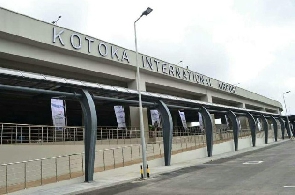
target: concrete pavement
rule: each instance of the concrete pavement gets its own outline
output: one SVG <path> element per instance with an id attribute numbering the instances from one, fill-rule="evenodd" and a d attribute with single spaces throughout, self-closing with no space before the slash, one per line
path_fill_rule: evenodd
<path id="1" fill-rule="evenodd" d="M 261 148 L 255 151 L 250 151 L 236 155 L 221 158 L 201 164 L 195 165 L 155 176 L 154 178 L 147 181 L 139 182 L 131 182 L 102 189 L 79 193 L 81 195 L 95 195 L 93 194 L 108 195 L 114 194 L 121 195 L 136 195 L 161 194 L 165 195 L 188 194 L 227 194 L 265 194 L 269 195 L 274 194 L 295 194 L 295 158 L 294 141 L 289 141 L 282 144 L 274 144 L 264 148 Z"/>
<path id="2" fill-rule="evenodd" d="M 138 179 L 140 175 L 139 172 L 139 164 L 135 164 L 137 165 L 133 165 L 103 172 L 95 173 L 95 182 L 89 183 L 83 183 L 83 179 L 82 177 L 66 181 L 62 181 L 60 182 L 34 188 L 31 188 L 17 192 L 11 194 L 75 194 L 88 191 L 92 191 L 95 189 L 100 189 L 105 188 L 109 186 L 117 185 L 121 183 L 124 183 Z M 203 164 L 212 160 L 214 161 L 218 159 L 232 156 L 237 154 L 241 154 L 245 152 L 260 149 L 265 147 L 265 145 L 261 146 L 253 147 L 245 149 L 235 152 L 230 152 L 222 154 L 216 155 L 210 158 L 201 158 L 188 161 L 184 161 L 180 163 L 174 163 L 171 167 L 159 166 L 151 166 L 151 175 L 153 178 L 157 176 L 162 173 L 169 173 L 176 170 L 186 167 L 194 166 Z M 271 146 L 273 145 L 280 144 L 284 141 L 279 141 L 281 142 L 268 144 L 267 146 Z M 150 181 L 141 182 L 143 183 L 152 181 L 153 179 L 148 180 Z M 163 159 L 157 159 L 161 161 Z"/>

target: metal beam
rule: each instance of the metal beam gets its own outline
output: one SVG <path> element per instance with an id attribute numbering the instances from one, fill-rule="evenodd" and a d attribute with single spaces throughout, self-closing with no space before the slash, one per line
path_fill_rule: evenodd
<path id="1" fill-rule="evenodd" d="M 164 153 L 165 166 L 170 166 L 171 162 L 172 141 L 173 135 L 173 123 L 171 115 L 169 110 L 167 106 L 163 101 L 159 100 L 158 106 L 157 108 L 158 110 L 161 114 L 162 119 L 163 135 Z"/>
<path id="2" fill-rule="evenodd" d="M 248 119 L 249 124 L 251 132 L 252 144 L 253 147 L 257 146 L 256 145 L 256 125 L 254 117 L 248 112 L 247 111 L 246 116 Z"/>
<path id="3" fill-rule="evenodd" d="M 134 104 L 138 105 L 138 102 L 140 101 L 136 100 L 130 100 L 115 98 L 110 97 L 98 96 L 93 96 L 93 99 L 96 100 L 105 100 L 109 101 L 120 102 L 130 104 Z M 150 102 L 142 101 L 142 104 L 148 106 L 157 106 L 157 104 L 153 102 Z"/>
<path id="4" fill-rule="evenodd" d="M 168 104 L 166 104 L 167 107 L 177 109 L 182 109 L 191 110 L 198 111 L 201 109 L 199 108 L 194 108 L 190 107 L 180 106 Z"/>
<path id="5" fill-rule="evenodd" d="M 271 122 L 272 121 L 274 129 L 274 132 L 275 142 L 277 142 L 277 132 L 278 130 L 277 123 L 276 119 L 272 116 L 270 118 Z"/>
<path id="6" fill-rule="evenodd" d="M 14 86 L 4 85 L 0 84 L 0 89 L 3 90 L 13 91 L 20 92 L 30 93 L 45 94 L 53 96 L 61 96 L 69 98 L 80 98 L 83 96 L 80 94 L 71 93 L 55 91 L 39 89 L 26 87 Z"/>
<path id="7" fill-rule="evenodd" d="M 230 119 L 232 123 L 233 127 L 234 140 L 235 150 L 236 151 L 238 151 L 238 140 L 239 128 L 238 121 L 236 116 L 232 111 L 228 111 L 226 114 Z"/>
<path id="8" fill-rule="evenodd" d="M 212 118 L 210 114 L 206 108 L 202 106 L 200 112 L 201 114 L 204 118 L 206 134 L 206 138 L 207 150 L 208 157 L 212 157 L 213 145 L 213 127 Z"/>
<path id="9" fill-rule="evenodd" d="M 268 142 L 268 123 L 264 115 L 261 115 L 260 117 L 262 121 L 263 125 L 263 127 L 265 134 L 265 144 L 269 143 Z"/>
<path id="10" fill-rule="evenodd" d="M 80 102 L 82 107 L 84 117 L 85 129 L 85 137 L 84 141 L 85 149 L 85 182 L 89 182 L 93 181 L 94 168 L 95 154 L 95 150 L 97 134 L 97 118 L 95 106 L 94 102 L 91 96 L 87 90 L 82 90 L 82 98 L 80 98 Z"/>

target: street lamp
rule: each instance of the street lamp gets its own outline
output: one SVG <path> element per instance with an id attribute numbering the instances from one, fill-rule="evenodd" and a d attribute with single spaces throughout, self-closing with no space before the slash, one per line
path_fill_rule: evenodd
<path id="1" fill-rule="evenodd" d="M 181 63 L 183 63 L 183 61 L 180 61 L 176 64 L 179 65 Z M 188 66 L 186 66 L 187 71 L 188 70 Z"/>
<path id="2" fill-rule="evenodd" d="M 53 24 L 57 25 L 57 23 L 61 17 L 60 15 L 56 21 L 52 21 L 52 25 Z"/>
<path id="3" fill-rule="evenodd" d="M 287 108 L 284 96 L 284 94 L 287 94 L 291 92 L 292 91 L 288 91 L 284 93 L 283 92 L 283 97 L 285 108 L 285 114 L 287 119 L 287 123 L 290 130 L 290 126 L 288 117 L 287 112 Z M 294 135 L 293 134 L 293 136 L 294 136 Z"/>
<path id="4" fill-rule="evenodd" d="M 136 79 L 137 87 L 139 98 L 139 106 L 140 124 L 140 132 L 141 138 L 142 152 L 143 170 L 143 174 L 145 179 L 147 176 L 147 165 L 146 150 L 146 146 L 144 134 L 143 116 L 142 107 L 141 95 L 140 86 L 140 74 L 138 60 L 138 55 L 137 42 L 136 27 L 136 23 L 141 17 L 145 15 L 146 16 L 153 11 L 152 9 L 148 7 L 134 23 L 134 30 L 135 40 L 136 58 L 137 74 Z"/>

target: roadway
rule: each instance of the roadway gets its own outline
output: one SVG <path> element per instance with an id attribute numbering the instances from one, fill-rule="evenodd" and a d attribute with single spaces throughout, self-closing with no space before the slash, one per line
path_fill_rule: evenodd
<path id="1" fill-rule="evenodd" d="M 82 193 L 79 195 L 109 195 L 113 194 L 122 195 L 140 195 L 161 194 L 165 195 L 188 194 L 268 194 L 295 194 L 295 150 L 293 150 L 295 141 L 288 141 L 283 143 L 274 145 L 256 150 L 243 153 L 233 156 L 216 160 L 199 165 L 184 168 L 173 172 L 161 174 L 144 181 L 138 180 L 110 187 Z"/>

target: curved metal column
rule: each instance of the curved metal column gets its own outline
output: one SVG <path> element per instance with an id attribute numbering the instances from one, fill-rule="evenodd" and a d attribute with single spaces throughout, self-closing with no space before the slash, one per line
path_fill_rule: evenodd
<path id="1" fill-rule="evenodd" d="M 285 126 L 287 130 L 288 137 L 291 138 L 291 134 L 290 125 L 288 124 L 288 120 L 285 120 Z"/>
<path id="2" fill-rule="evenodd" d="M 159 103 L 157 108 L 158 110 L 161 114 L 162 119 L 163 135 L 164 150 L 164 154 L 165 166 L 170 166 L 171 160 L 172 143 L 173 131 L 173 123 L 171 115 L 169 110 L 165 103 L 163 101 L 159 100 Z"/>
<path id="3" fill-rule="evenodd" d="M 239 128 L 238 121 L 236 116 L 232 111 L 228 111 L 226 114 L 230 119 L 232 123 L 233 127 L 234 140 L 235 150 L 236 152 L 238 149 L 238 138 Z"/>
<path id="4" fill-rule="evenodd" d="M 85 182 L 89 182 L 93 181 L 94 167 L 95 156 L 95 152 L 97 129 L 97 118 L 95 106 L 94 102 L 91 96 L 87 90 L 82 90 L 82 98 L 80 99 L 79 100 L 81 104 L 84 117 L 85 129 L 85 137 L 84 141 L 85 147 Z"/>
<path id="5" fill-rule="evenodd" d="M 206 108 L 202 106 L 200 110 L 201 113 L 204 118 L 206 134 L 206 139 L 207 149 L 208 157 L 210 157 L 212 156 L 213 146 L 213 126 L 212 119 L 210 114 Z"/>
<path id="6" fill-rule="evenodd" d="M 263 123 L 263 127 L 265 134 L 265 144 L 269 143 L 268 142 L 268 123 L 264 115 L 261 115 L 261 118 Z"/>
<path id="7" fill-rule="evenodd" d="M 282 139 L 284 139 L 285 129 L 285 125 L 284 120 L 280 117 L 278 117 L 278 119 L 281 125 L 281 127 Z"/>
<path id="8" fill-rule="evenodd" d="M 273 124 L 274 130 L 275 143 L 276 141 L 277 143 L 277 132 L 278 130 L 277 123 L 276 119 L 272 116 L 270 118 Z"/>
<path id="9" fill-rule="evenodd" d="M 294 132 L 294 125 L 295 125 L 294 121 L 290 121 L 291 131 L 293 135 L 293 137 L 295 137 Z"/>
<path id="10" fill-rule="evenodd" d="M 246 112 L 246 116 L 248 119 L 249 124 L 251 132 L 252 142 L 252 146 L 255 147 L 256 145 L 256 126 L 254 117 L 248 112 Z"/>

